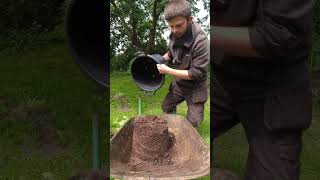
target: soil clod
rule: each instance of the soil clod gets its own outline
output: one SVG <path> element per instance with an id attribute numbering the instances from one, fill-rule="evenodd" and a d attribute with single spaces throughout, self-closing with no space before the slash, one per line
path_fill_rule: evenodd
<path id="1" fill-rule="evenodd" d="M 149 115 L 151 116 L 138 117 L 134 120 L 133 124 L 134 128 L 133 134 L 132 149 L 131 159 L 130 164 L 134 166 L 146 164 L 158 166 L 163 166 L 167 165 L 172 164 L 171 158 L 173 151 L 173 141 L 174 137 L 169 133 L 168 128 L 167 121 L 164 119 L 157 116 L 153 116 Z"/>

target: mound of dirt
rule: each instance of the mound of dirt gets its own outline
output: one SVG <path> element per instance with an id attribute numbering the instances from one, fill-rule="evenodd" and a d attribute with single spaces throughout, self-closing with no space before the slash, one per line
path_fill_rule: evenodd
<path id="1" fill-rule="evenodd" d="M 156 179 L 160 178 L 171 179 L 196 179 L 209 174 L 210 170 L 210 154 L 209 147 L 203 140 L 194 127 L 184 118 L 180 116 L 169 114 L 164 114 L 160 116 L 140 116 L 132 118 L 113 136 L 110 142 L 110 175 L 115 178 L 124 179 Z"/>
<path id="2" fill-rule="evenodd" d="M 132 145 L 131 159 L 129 165 L 135 166 L 141 164 L 163 166 L 172 164 L 171 158 L 173 154 L 172 148 L 174 139 L 173 135 L 168 132 L 168 126 L 166 120 L 156 116 L 147 116 L 143 117 L 138 117 L 134 120 L 133 124 L 134 128 L 133 134 Z"/>

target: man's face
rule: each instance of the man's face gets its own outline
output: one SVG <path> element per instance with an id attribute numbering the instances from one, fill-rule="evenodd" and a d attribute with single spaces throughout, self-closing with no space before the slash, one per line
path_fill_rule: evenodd
<path id="1" fill-rule="evenodd" d="M 174 36 L 178 38 L 182 36 L 186 31 L 188 26 L 188 22 L 191 21 L 192 17 L 188 17 L 188 18 L 182 16 L 179 16 L 175 17 L 169 21 L 168 22 L 170 29 Z"/>

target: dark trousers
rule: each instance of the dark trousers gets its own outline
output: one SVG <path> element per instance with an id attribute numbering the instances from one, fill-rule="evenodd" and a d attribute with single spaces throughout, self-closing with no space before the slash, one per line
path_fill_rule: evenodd
<path id="1" fill-rule="evenodd" d="M 246 167 L 245 180 L 299 180 L 300 157 L 302 146 L 302 130 L 274 131 L 271 130 L 266 127 L 264 119 L 264 97 L 247 100 L 236 100 L 230 96 L 217 80 L 215 78 L 212 85 L 211 116 L 211 134 L 216 138 L 239 123 L 241 123 L 244 128 L 249 146 L 249 150 Z"/>
<path id="2" fill-rule="evenodd" d="M 169 91 L 164 100 L 162 104 L 162 108 L 163 112 L 168 113 L 175 113 L 177 105 L 178 105 L 184 101 L 186 101 L 188 109 L 187 115 L 187 119 L 194 127 L 198 127 L 201 122 L 202 122 L 204 115 L 204 102 L 194 102 L 192 96 L 193 95 L 192 91 L 188 90 L 189 89 L 184 89 L 180 87 L 175 83 L 171 83 L 169 89 Z"/>

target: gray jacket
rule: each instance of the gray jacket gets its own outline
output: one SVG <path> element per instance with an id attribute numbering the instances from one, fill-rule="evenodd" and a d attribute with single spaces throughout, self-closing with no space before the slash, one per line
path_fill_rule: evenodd
<path id="1" fill-rule="evenodd" d="M 186 80 L 178 78 L 175 78 L 174 83 L 178 85 L 180 89 L 193 93 L 195 97 L 195 102 L 202 102 L 206 101 L 207 97 L 207 87 L 206 83 L 208 71 L 208 67 L 210 62 L 210 48 L 209 41 L 206 34 L 196 22 L 191 22 L 188 26 L 186 33 L 181 38 L 177 39 L 171 34 L 170 37 L 170 41 L 168 45 L 169 52 L 168 53 L 169 57 L 173 60 L 170 61 L 171 66 L 175 69 L 184 70 L 188 70 L 189 75 L 191 78 L 191 80 Z"/>

